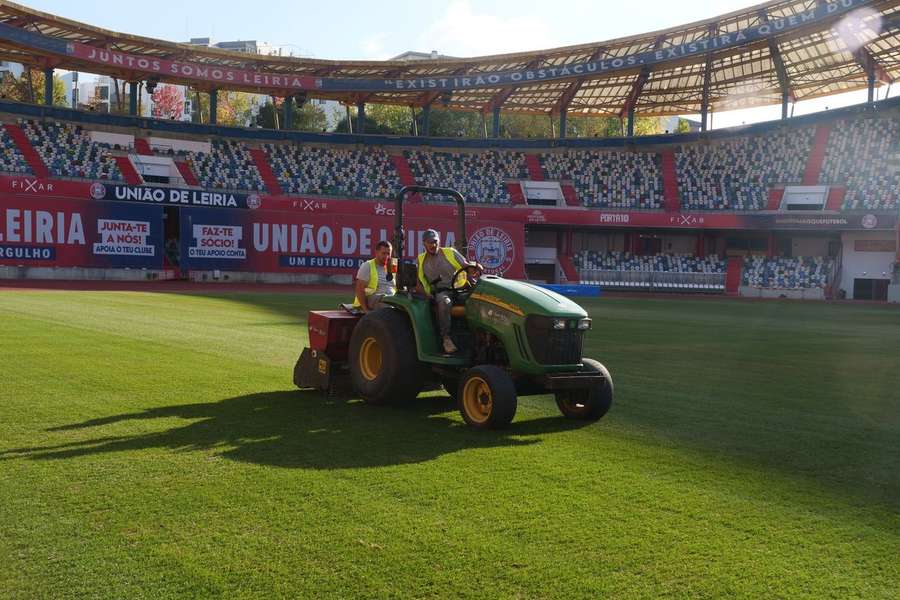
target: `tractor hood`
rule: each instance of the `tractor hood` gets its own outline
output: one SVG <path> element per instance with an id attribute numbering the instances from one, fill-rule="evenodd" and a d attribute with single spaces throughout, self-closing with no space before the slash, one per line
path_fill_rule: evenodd
<path id="1" fill-rule="evenodd" d="M 471 299 L 479 299 L 501 306 L 505 304 L 515 312 L 519 312 L 525 315 L 539 315 L 568 318 L 583 318 L 588 316 L 586 311 L 576 303 L 565 297 L 549 290 L 529 283 L 501 278 L 494 276 L 484 275 L 471 295 Z"/>

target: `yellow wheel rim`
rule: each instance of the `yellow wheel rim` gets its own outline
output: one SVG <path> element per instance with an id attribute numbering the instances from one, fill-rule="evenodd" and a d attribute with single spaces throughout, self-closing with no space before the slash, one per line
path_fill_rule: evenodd
<path id="1" fill-rule="evenodd" d="M 369 381 L 375 380 L 380 374 L 382 367 L 382 352 L 378 341 L 373 337 L 368 337 L 363 342 L 360 349 L 359 358 L 359 364 L 361 372 L 364 378 Z"/>
<path id="2" fill-rule="evenodd" d="M 480 423 L 486 422 L 491 415 L 493 404 L 492 392 L 490 386 L 482 377 L 474 376 L 467 379 L 462 392 L 463 405 L 467 415 L 473 422 Z"/>

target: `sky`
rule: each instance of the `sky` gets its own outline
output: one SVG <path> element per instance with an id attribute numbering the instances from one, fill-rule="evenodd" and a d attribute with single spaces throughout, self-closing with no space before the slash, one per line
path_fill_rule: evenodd
<path id="1" fill-rule="evenodd" d="M 268 0 L 262 4 L 225 2 L 218 0 L 157 0 L 151 3 L 116 0 L 18 0 L 25 6 L 108 29 L 181 43 L 193 37 L 211 37 L 212 41 L 255 40 L 281 47 L 284 54 L 325 59 L 386 59 L 411 50 L 465 57 L 525 51 L 609 40 L 707 19 L 760 3 L 744 0 L 711 0 L 674 3 L 670 0 L 642 0 L 633 4 L 616 0 L 483 0 L 417 1 L 381 0 L 374 2 L 347 0 L 338 3 Z M 779 106 L 716 114 L 712 122 L 715 128 L 781 117 Z M 865 101 L 864 92 L 797 104 L 796 115 Z"/>

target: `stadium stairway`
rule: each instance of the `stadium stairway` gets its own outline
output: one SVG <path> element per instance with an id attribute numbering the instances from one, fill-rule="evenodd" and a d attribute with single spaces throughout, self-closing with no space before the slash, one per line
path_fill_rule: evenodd
<path id="1" fill-rule="evenodd" d="M 282 194 L 282 189 L 275 175 L 270 166 L 268 158 L 265 152 L 257 147 L 249 150 L 251 156 L 270 195 L 278 195 Z"/>
<path id="2" fill-rule="evenodd" d="M 766 210 L 775 211 L 779 209 L 785 192 L 785 188 L 772 188 L 768 190 L 768 196 Z"/>
<path id="3" fill-rule="evenodd" d="M 525 161 L 529 176 L 532 181 L 544 181 L 545 179 L 543 168 L 541 166 L 538 156 L 533 154 L 525 154 Z"/>
<path id="4" fill-rule="evenodd" d="M 6 123 L 4 127 L 7 133 L 17 146 L 35 176 L 41 178 L 46 178 L 50 176 L 49 170 L 30 142 L 22 129 L 18 125 Z"/>
<path id="5" fill-rule="evenodd" d="M 154 154 L 148 142 L 145 138 L 141 138 L 135 137 L 134 142 L 134 146 L 135 150 L 139 155 L 150 156 L 154 155 Z"/>
<path id="6" fill-rule="evenodd" d="M 739 293 L 743 272 L 744 259 L 741 257 L 729 257 L 727 262 L 726 273 L 725 291 L 727 295 L 737 296 Z"/>
<path id="7" fill-rule="evenodd" d="M 407 159 L 405 155 L 401 154 L 391 154 L 390 157 L 392 163 L 397 171 L 398 177 L 402 186 L 408 186 L 417 185 L 417 182 L 412 172 Z M 422 200 L 421 194 L 413 194 L 407 197 L 409 202 L 418 202 Z"/>
<path id="8" fill-rule="evenodd" d="M 825 156 L 831 129 L 831 125 L 826 123 L 821 123 L 816 127 L 816 131 L 812 149 L 808 158 L 803 179 L 803 185 L 818 185 Z"/>
<path id="9" fill-rule="evenodd" d="M 183 161 L 174 161 L 176 167 L 187 185 L 196 186 L 200 186 L 200 183 L 196 176 L 191 169 L 190 165 Z"/>
<path id="10" fill-rule="evenodd" d="M 558 260 L 559 264 L 568 283 L 580 283 L 580 276 L 575 266 L 571 256 L 564 254 L 558 254 Z"/>
<path id="11" fill-rule="evenodd" d="M 578 197 L 575 187 L 569 183 L 561 184 L 561 188 L 563 196 L 567 206 L 581 207 L 582 205 Z"/>
<path id="12" fill-rule="evenodd" d="M 113 156 L 114 159 L 127 184 L 132 185 L 140 185 L 144 183 L 142 178 L 135 168 L 130 159 L 126 156 Z"/>
<path id="13" fill-rule="evenodd" d="M 416 181 L 405 156 L 401 154 L 392 154 L 390 157 L 393 164 L 398 174 L 401 185 L 406 186 L 416 185 Z"/>
<path id="14" fill-rule="evenodd" d="M 661 153 L 662 165 L 663 189 L 664 208 L 668 212 L 678 212 L 680 209 L 680 198 L 674 151 L 670 150 L 666 150 Z"/>
<path id="15" fill-rule="evenodd" d="M 512 205 L 523 205 L 527 204 L 524 194 L 523 195 L 521 184 L 518 182 L 506 182 L 506 187 L 511 199 Z M 401 180 L 402 182 L 402 175 Z"/>
<path id="16" fill-rule="evenodd" d="M 844 200 L 848 189 L 845 187 L 833 186 L 829 188 L 828 196 L 826 201 L 825 210 L 835 211 L 839 211 L 842 209 Z"/>

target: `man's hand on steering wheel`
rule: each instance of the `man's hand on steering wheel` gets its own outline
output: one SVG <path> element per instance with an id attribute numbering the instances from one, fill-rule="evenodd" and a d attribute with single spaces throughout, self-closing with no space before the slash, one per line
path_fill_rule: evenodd
<path id="1" fill-rule="evenodd" d="M 454 274 L 451 285 L 451 290 L 455 292 L 463 292 L 471 290 L 478 282 L 485 268 L 478 263 L 471 263 L 460 268 Z M 464 279 L 460 277 L 464 272 L 466 276 Z"/>

